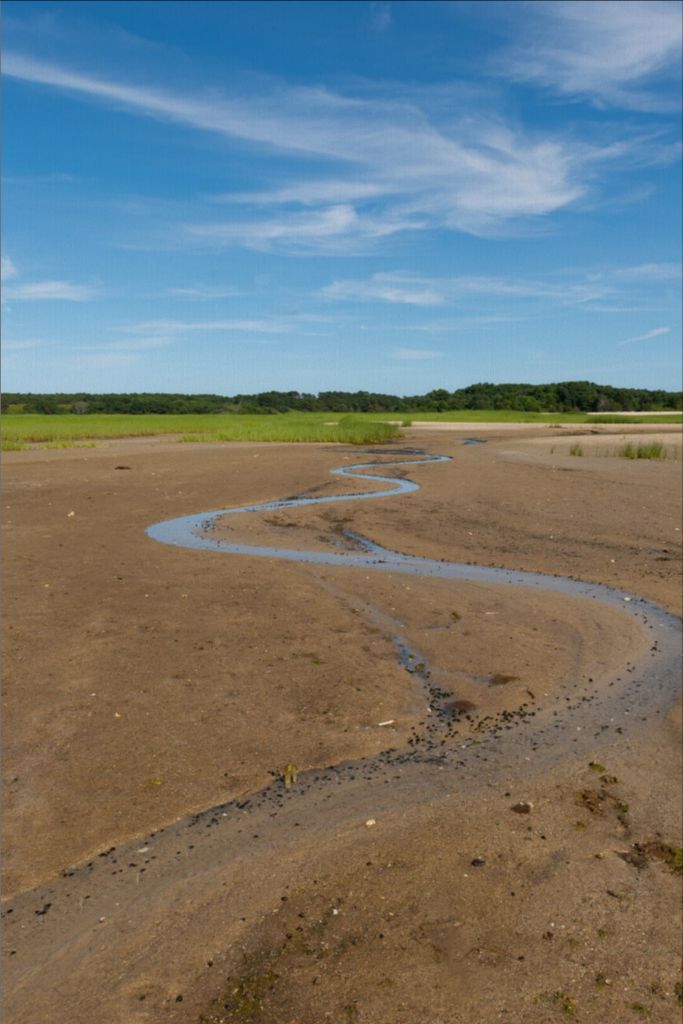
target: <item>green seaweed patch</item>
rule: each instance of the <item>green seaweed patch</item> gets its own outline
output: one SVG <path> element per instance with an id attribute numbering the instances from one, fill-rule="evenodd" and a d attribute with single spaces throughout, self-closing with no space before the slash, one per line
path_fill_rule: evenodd
<path id="1" fill-rule="evenodd" d="M 200 1024 L 257 1024 L 265 1020 L 263 1014 L 264 1008 L 263 1003 L 265 998 L 273 989 L 279 978 L 278 974 L 271 969 L 260 972 L 255 971 L 247 974 L 238 980 L 232 989 L 221 997 L 221 1005 L 200 1016 Z"/>
<path id="2" fill-rule="evenodd" d="M 579 806 L 595 816 L 603 816 L 606 809 L 611 806 L 616 813 L 616 817 L 621 824 L 626 827 L 628 823 L 627 815 L 629 811 L 629 805 L 607 790 L 604 785 L 599 790 L 588 788 L 583 789 L 577 794 L 576 801 Z"/>
<path id="3" fill-rule="evenodd" d="M 559 991 L 554 993 L 543 993 L 536 997 L 536 1002 L 547 1002 L 555 1005 L 565 1016 L 576 1016 L 577 1008 L 575 999 L 565 993 Z"/>
<path id="4" fill-rule="evenodd" d="M 627 851 L 617 851 L 617 855 L 626 862 L 640 870 L 647 866 L 651 861 L 661 861 L 675 873 L 683 872 L 683 849 L 657 841 L 652 841 L 645 843 L 636 843 Z"/>

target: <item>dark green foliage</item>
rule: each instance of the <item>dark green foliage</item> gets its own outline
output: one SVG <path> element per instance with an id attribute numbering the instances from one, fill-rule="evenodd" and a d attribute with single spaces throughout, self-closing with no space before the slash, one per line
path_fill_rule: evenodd
<path id="1" fill-rule="evenodd" d="M 28 394 L 6 393 L 4 397 L 5 408 L 13 412 L 53 414 L 60 412 L 149 414 L 216 413 L 241 413 L 278 414 L 290 411 L 350 413 L 367 412 L 444 412 L 452 410 L 510 410 L 524 412 L 597 412 L 679 410 L 683 408 L 682 393 L 656 390 L 616 388 L 584 381 L 574 381 L 543 385 L 478 383 L 450 392 L 442 387 L 420 396 L 398 396 L 367 392 L 322 391 L 318 395 L 291 391 L 285 392 L 271 391 L 250 395 L 239 394 L 234 396 L 138 393 L 120 394 Z"/>

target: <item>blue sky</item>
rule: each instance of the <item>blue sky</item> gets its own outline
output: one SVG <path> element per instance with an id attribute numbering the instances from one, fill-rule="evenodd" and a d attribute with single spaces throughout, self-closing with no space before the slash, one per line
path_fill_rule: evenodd
<path id="1" fill-rule="evenodd" d="M 5 390 L 237 392 L 345 389 L 411 394 L 473 383 L 586 379 L 622 386 L 681 388 L 681 196 L 680 179 L 681 5 L 677 0 L 416 3 L 26 2 L 6 1 L 4 8 L 3 352 Z"/>

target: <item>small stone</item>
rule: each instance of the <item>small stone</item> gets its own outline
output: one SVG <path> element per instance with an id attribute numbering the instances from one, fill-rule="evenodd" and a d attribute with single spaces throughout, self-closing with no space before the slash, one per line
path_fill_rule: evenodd
<path id="1" fill-rule="evenodd" d="M 514 805 L 510 809 L 516 813 L 523 814 L 529 814 L 533 808 L 534 804 L 530 801 L 525 802 L 519 802 Z"/>
<path id="2" fill-rule="evenodd" d="M 480 867 L 485 865 L 485 860 L 479 857 L 475 857 L 471 862 L 472 867 Z"/>
<path id="3" fill-rule="evenodd" d="M 370 818 L 365 822 L 366 828 L 370 828 L 376 825 L 376 819 L 372 818 Z"/>

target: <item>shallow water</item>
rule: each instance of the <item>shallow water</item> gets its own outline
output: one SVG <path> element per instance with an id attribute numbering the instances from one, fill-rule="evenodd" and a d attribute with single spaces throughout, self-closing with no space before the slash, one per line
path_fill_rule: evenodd
<path id="1" fill-rule="evenodd" d="M 492 583 L 539 589 L 596 600 L 640 617 L 645 612 L 680 628 L 680 621 L 636 595 L 606 586 L 554 575 L 481 566 L 471 563 L 458 563 L 412 556 L 390 550 L 352 531 L 345 531 L 345 536 L 355 541 L 367 553 L 357 554 L 300 550 L 276 547 L 241 544 L 219 539 L 211 534 L 218 519 L 237 513 L 261 512 L 323 504 L 384 499 L 417 491 L 421 486 L 413 481 L 362 471 L 387 466 L 452 462 L 448 456 L 429 456 L 385 462 L 360 463 L 331 470 L 332 475 L 383 482 L 388 485 L 385 489 L 317 497 L 297 497 L 189 515 L 161 522 L 148 528 L 146 532 L 154 540 L 169 545 L 234 555 L 245 555 L 320 565 L 326 565 L 379 570 L 438 578 L 455 579 L 483 583 Z"/>

